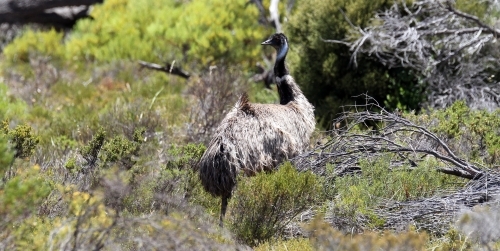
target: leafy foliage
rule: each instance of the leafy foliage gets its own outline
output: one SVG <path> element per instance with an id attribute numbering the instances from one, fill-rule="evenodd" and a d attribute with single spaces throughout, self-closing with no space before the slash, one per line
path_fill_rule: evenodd
<path id="1" fill-rule="evenodd" d="M 333 39 L 340 40 L 351 35 L 351 28 L 346 17 L 355 25 L 365 26 L 369 22 L 375 12 L 388 6 L 393 2 L 382 0 L 372 1 L 358 0 L 354 1 L 346 0 L 305 0 L 299 2 L 297 8 L 286 29 L 292 44 L 290 56 L 293 75 L 303 87 L 303 91 L 316 107 L 316 116 L 322 126 L 327 128 L 333 126 L 328 123 L 341 111 L 339 107 L 346 104 L 352 104 L 353 97 L 362 94 L 367 94 L 373 97 L 380 103 L 385 103 L 393 108 L 415 109 L 423 97 L 422 92 L 415 77 L 408 69 L 390 69 L 368 57 L 358 58 L 357 68 L 351 61 L 351 55 L 345 45 L 324 42 L 323 39 Z"/>
<path id="2" fill-rule="evenodd" d="M 160 1 L 146 0 L 137 1 L 117 0 L 111 0 L 93 8 L 91 15 L 93 19 L 81 20 L 76 26 L 74 30 L 61 47 L 62 34 L 54 31 L 44 32 L 38 32 L 28 31 L 5 48 L 5 55 L 8 61 L 13 62 L 21 61 L 26 63 L 31 53 L 38 53 L 75 62 L 93 60 L 109 62 L 120 59 L 160 61 L 166 60 L 192 64 L 196 62 L 205 66 L 216 63 L 230 64 L 235 63 L 251 66 L 259 56 L 260 48 L 257 43 L 263 39 L 264 28 L 257 23 L 258 17 L 258 10 L 253 5 L 247 6 L 244 0 L 233 1 L 229 4 L 223 0 L 211 1 L 182 1 L 164 0 Z"/>
<path id="3" fill-rule="evenodd" d="M 241 180 L 234 195 L 234 199 L 230 201 L 231 215 L 231 228 L 237 234 L 238 238 L 249 244 L 254 245 L 261 241 L 265 241 L 276 235 L 280 234 L 288 222 L 301 212 L 320 198 L 321 185 L 317 181 L 315 176 L 311 173 L 298 173 L 290 163 L 285 163 L 276 172 L 271 174 L 261 173 L 254 177 Z"/>
<path id="4" fill-rule="evenodd" d="M 169 152 L 173 158 L 167 162 L 167 168 L 172 169 L 177 168 L 175 169 L 188 170 L 196 170 L 198 161 L 199 161 L 206 149 L 206 147 L 202 144 L 197 144 L 189 143 L 181 147 L 174 145 L 172 145 Z"/>
<path id="5" fill-rule="evenodd" d="M 113 138 L 107 142 L 102 146 L 103 153 L 102 155 L 102 159 L 104 163 L 111 162 L 115 162 L 119 161 L 125 168 L 130 169 L 133 165 L 135 161 L 131 160 L 133 156 L 138 154 L 142 140 L 142 136 L 146 130 L 144 128 L 140 128 L 135 131 L 133 140 L 129 140 L 123 136 L 118 136 Z"/>
<path id="6" fill-rule="evenodd" d="M 30 59 L 35 56 L 50 56 L 58 58 L 64 56 L 64 48 L 61 46 L 62 42 L 63 34 L 52 29 L 49 31 L 38 31 L 27 30 L 20 38 L 16 38 L 14 43 L 9 44 L 5 47 L 3 52 L 6 58 L 13 63 L 28 63 Z"/>
<path id="7" fill-rule="evenodd" d="M 14 159 L 14 153 L 11 149 L 9 143 L 8 145 L 8 140 L 6 136 L 2 134 L 0 134 L 0 178 L 4 178 L 4 174 L 7 169 L 12 163 Z"/>
<path id="8" fill-rule="evenodd" d="M 105 140 L 105 131 L 101 128 L 100 128 L 90 142 L 86 146 L 82 148 L 81 153 L 83 157 L 87 162 L 88 166 L 95 166 L 96 162 L 98 159 L 99 153 L 101 150 Z"/>
<path id="9" fill-rule="evenodd" d="M 3 219 L 0 223 L 0 229 L 3 233 L 7 228 L 13 224 L 19 224 L 26 215 L 30 215 L 36 211 L 37 206 L 41 205 L 44 200 L 49 194 L 53 188 L 49 183 L 39 176 L 40 170 L 40 166 L 35 166 L 20 171 L 18 175 L 10 179 L 0 187 L 0 215 Z"/>
<path id="10" fill-rule="evenodd" d="M 22 120 L 26 114 L 27 108 L 26 104 L 22 101 L 18 100 L 11 95 L 9 95 L 8 89 L 6 85 L 0 82 L 0 121 L 6 120 L 11 121 L 15 121 Z"/>
<path id="11" fill-rule="evenodd" d="M 436 162 L 432 160 L 428 160 L 422 163 L 417 167 L 412 167 L 409 165 L 404 165 L 396 169 L 390 168 L 390 154 L 385 157 L 372 160 L 365 160 L 360 163 L 361 169 L 361 175 L 347 176 L 338 178 L 334 181 L 335 195 L 333 199 L 333 205 L 330 209 L 336 221 L 342 222 L 341 230 L 349 231 L 349 229 L 359 231 L 367 227 L 378 228 L 384 224 L 384 219 L 375 215 L 372 209 L 385 199 L 388 200 L 405 201 L 428 197 L 433 195 L 437 192 L 462 182 L 458 178 L 450 177 L 435 170 Z"/>
<path id="12" fill-rule="evenodd" d="M 9 129 L 8 122 L 3 120 L 2 125 L 3 133 L 7 136 L 12 147 L 15 151 L 14 158 L 25 158 L 31 156 L 35 148 L 40 140 L 38 136 L 34 135 L 30 126 L 26 125 L 18 125 L 13 129 Z"/>
<path id="13" fill-rule="evenodd" d="M 474 111 L 467 107 L 464 101 L 456 101 L 453 105 L 446 109 L 442 110 L 435 110 L 430 113 L 428 118 L 437 118 L 439 122 L 434 124 L 433 129 L 441 134 L 450 141 L 452 147 L 464 156 L 469 155 L 477 161 L 487 164 L 496 164 L 500 158 L 500 111 L 490 112 L 478 110 Z"/>
<path id="14" fill-rule="evenodd" d="M 9 250 L 99 249 L 108 250 L 158 249 L 163 250 L 240 250 L 246 248 L 238 243 L 246 243 L 262 250 L 362 249 L 419 250 L 427 243 L 437 250 L 455 250 L 473 247 L 474 238 L 464 240 L 465 235 L 457 230 L 428 240 L 426 234 L 412 231 L 399 233 L 369 231 L 381 229 L 385 220 L 373 212 L 379 202 L 388 198 L 404 201 L 427 197 L 449 187 L 461 187 L 465 182 L 434 172 L 440 165 L 424 158 L 417 166 L 403 165 L 396 168 L 386 158 L 362 160 L 361 173 L 333 178 L 319 177 L 307 172 L 299 173 L 287 162 L 276 173 L 262 173 L 250 178 L 242 176 L 229 208 L 229 228 L 221 229 L 216 225 L 220 201 L 205 192 L 198 177 L 197 164 L 205 149 L 204 143 L 239 93 L 249 90 L 254 101 L 267 103 L 276 101 L 276 91 L 248 85 L 249 68 L 261 57 L 260 42 L 272 32 L 257 24 L 259 17 L 254 5 L 243 0 L 229 3 L 223 1 L 125 0 L 108 0 L 94 8 L 91 19 L 80 21 L 72 31 L 65 34 L 52 30 L 39 31 L 29 30 L 6 47 L 0 60 L 0 120 L 11 121 L 0 129 L 0 175 L 10 166 L 12 171 L 0 183 L 0 246 Z M 326 127 L 338 104 L 359 93 L 377 94 L 380 101 L 392 107 L 413 108 L 422 96 L 412 72 L 401 69 L 388 69 L 366 57 L 360 59 L 358 68 L 348 68 L 350 56 L 344 47 L 323 42 L 321 38 L 339 39 L 352 33 L 339 10 L 339 5 L 355 24 L 366 24 L 375 10 L 392 3 L 383 0 L 377 2 L 333 0 L 326 1 L 302 0 L 291 15 L 291 22 L 286 29 L 292 43 L 290 59 L 294 77 L 304 85 L 309 99 L 315 101 Z M 471 111 L 459 103 L 448 110 L 402 115 L 430 126 L 466 158 L 472 157 L 493 167 L 498 163 L 499 131 L 498 113 Z M 174 62 L 198 73 L 187 81 L 163 74 L 140 70 L 135 63 L 136 59 Z M 295 231 L 321 212 L 331 219 L 336 229 L 314 220 L 309 232 L 288 232 L 291 226 Z M 460 230 L 475 229 L 492 214 L 472 215 L 480 221 L 463 221 Z M 318 131 L 318 141 L 326 141 L 330 136 Z M 329 164 L 329 172 L 335 172 L 336 166 Z M 367 233 L 354 236 L 351 231 Z M 270 1 L 262 1 L 266 10 Z"/>

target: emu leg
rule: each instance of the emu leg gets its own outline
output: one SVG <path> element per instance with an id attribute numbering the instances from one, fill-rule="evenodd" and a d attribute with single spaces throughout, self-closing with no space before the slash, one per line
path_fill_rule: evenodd
<path id="1" fill-rule="evenodd" d="M 223 221 L 226 211 L 229 197 L 223 196 L 222 195 L 221 203 L 221 207 L 220 220 L 220 224 L 219 222 L 220 227 L 223 227 Z"/>

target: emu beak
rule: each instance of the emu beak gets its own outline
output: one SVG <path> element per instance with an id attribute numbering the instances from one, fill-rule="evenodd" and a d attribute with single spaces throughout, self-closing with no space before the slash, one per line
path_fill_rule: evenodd
<path id="1" fill-rule="evenodd" d="M 272 45 L 272 39 L 269 39 L 261 43 L 261 45 Z"/>

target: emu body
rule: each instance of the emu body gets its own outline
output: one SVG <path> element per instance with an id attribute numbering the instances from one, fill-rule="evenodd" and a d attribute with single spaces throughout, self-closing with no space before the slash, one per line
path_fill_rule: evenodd
<path id="1" fill-rule="evenodd" d="M 280 98 L 280 104 L 258 104 L 250 103 L 246 94 L 242 95 L 235 106 L 222 121 L 200 161 L 200 178 L 205 190 L 214 196 L 222 197 L 220 221 L 221 226 L 226 210 L 228 201 L 236 184 L 238 173 L 242 172 L 247 175 L 253 175 L 258 172 L 272 170 L 279 164 L 285 160 L 293 157 L 304 151 L 308 146 L 310 137 L 315 127 L 314 108 L 308 101 L 286 68 L 284 62 L 288 49 L 287 38 L 282 34 L 276 34 L 262 44 L 269 44 L 276 48 L 278 53 L 274 70 Z"/>

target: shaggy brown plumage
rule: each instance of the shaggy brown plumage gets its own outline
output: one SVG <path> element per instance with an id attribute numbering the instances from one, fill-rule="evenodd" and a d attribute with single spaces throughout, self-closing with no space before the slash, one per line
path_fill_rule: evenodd
<path id="1" fill-rule="evenodd" d="M 288 49 L 287 38 L 282 34 L 275 34 L 262 44 L 271 45 L 277 49 L 278 54 L 274 70 L 280 98 L 280 104 L 256 104 L 250 103 L 246 94 L 242 95 L 236 105 L 225 117 L 218 128 L 206 151 L 200 161 L 199 171 L 201 181 L 205 189 L 214 196 L 222 197 L 220 221 L 221 226 L 225 214 L 228 200 L 236 183 L 238 173 L 243 172 L 247 175 L 253 175 L 258 172 L 273 170 L 279 163 L 304 151 L 309 143 L 310 136 L 315 127 L 314 108 L 308 101 L 286 68 L 284 62 Z"/>

